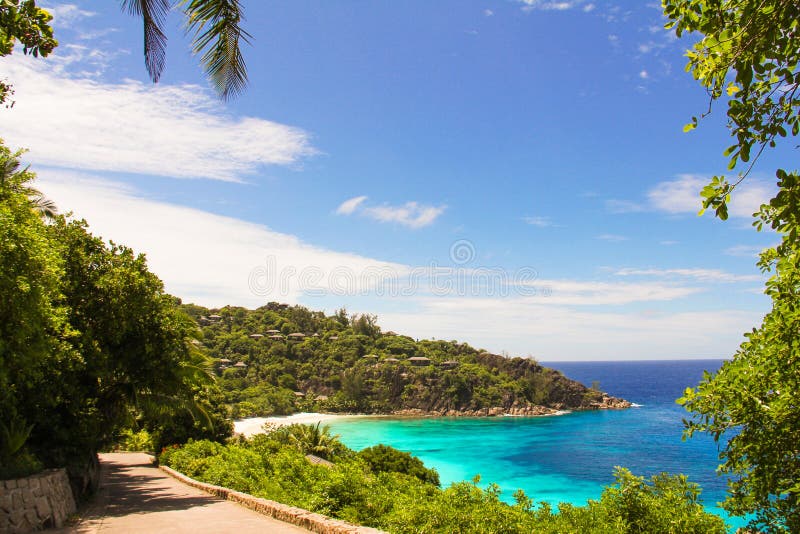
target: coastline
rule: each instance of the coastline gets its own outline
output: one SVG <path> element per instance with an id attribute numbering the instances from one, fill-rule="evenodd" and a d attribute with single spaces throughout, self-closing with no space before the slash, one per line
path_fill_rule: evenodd
<path id="1" fill-rule="evenodd" d="M 301 412 L 286 416 L 255 417 L 237 420 L 234 421 L 234 433 L 243 435 L 249 437 L 259 434 L 264 433 L 263 427 L 266 423 L 276 427 L 287 426 L 293 424 L 316 424 L 337 419 L 365 417 L 368 415 L 362 414 L 341 414 Z"/>
<path id="2" fill-rule="evenodd" d="M 275 427 L 287 426 L 293 424 L 316 424 L 335 420 L 370 417 L 430 418 L 439 417 L 549 417 L 569 414 L 575 411 L 624 409 L 639 406 L 630 402 L 612 397 L 604 397 L 603 402 L 595 404 L 587 408 L 570 409 L 556 408 L 534 405 L 507 409 L 502 407 L 485 408 L 476 410 L 454 410 L 428 411 L 420 409 L 408 409 L 396 410 L 389 413 L 359 414 L 301 412 L 285 416 L 275 416 L 247 418 L 234 421 L 234 433 L 248 437 L 264 433 L 264 424 L 269 424 Z"/>

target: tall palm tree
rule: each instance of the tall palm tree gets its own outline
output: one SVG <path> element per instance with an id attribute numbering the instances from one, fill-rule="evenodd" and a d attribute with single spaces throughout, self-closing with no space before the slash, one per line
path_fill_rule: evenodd
<path id="1" fill-rule="evenodd" d="M 240 41 L 248 43 L 251 36 L 240 26 L 243 16 L 243 11 L 239 0 L 180 0 L 177 4 L 185 15 L 187 32 L 193 32 L 193 53 L 201 54 L 200 61 L 210 81 L 222 99 L 226 100 L 241 93 L 247 84 L 247 74 L 245 62 L 239 45 Z M 122 5 L 123 9 L 135 16 L 142 18 L 144 35 L 144 52 L 146 68 L 153 82 L 158 82 L 165 64 L 167 38 L 163 29 L 163 23 L 172 6 L 170 0 L 123 0 Z"/>
<path id="2" fill-rule="evenodd" d="M 6 157 L 4 154 L 0 153 L 0 187 L 6 187 L 15 192 L 19 192 L 27 196 L 33 210 L 37 212 L 40 216 L 46 219 L 53 219 L 57 216 L 58 212 L 56 205 L 52 200 L 45 197 L 41 192 L 26 183 L 33 178 L 32 174 L 28 172 L 28 168 L 20 170 L 20 163 L 18 159 L 21 152 Z"/>

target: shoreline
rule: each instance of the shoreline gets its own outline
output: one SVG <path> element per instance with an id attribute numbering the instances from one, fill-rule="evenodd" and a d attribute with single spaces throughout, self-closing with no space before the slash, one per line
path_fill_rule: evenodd
<path id="1" fill-rule="evenodd" d="M 370 416 L 369 414 L 343 414 L 301 412 L 284 416 L 275 416 L 247 418 L 233 421 L 234 427 L 234 434 L 239 434 L 248 437 L 259 434 L 264 433 L 263 426 L 269 424 L 275 427 L 287 426 L 293 424 L 314 424 L 346 418 L 356 418 Z"/>
<path id="2" fill-rule="evenodd" d="M 408 409 L 398 410 L 388 413 L 364 413 L 354 414 L 301 412 L 289 415 L 245 418 L 233 421 L 235 435 L 242 435 L 248 438 L 265 432 L 263 428 L 265 424 L 269 424 L 276 428 L 296 424 L 312 424 L 323 423 L 336 420 L 373 417 L 418 418 L 443 418 L 447 417 L 468 418 L 484 418 L 511 417 L 518 418 L 549 417 L 565 415 L 583 410 L 558 409 L 538 406 L 521 409 L 485 408 L 477 410 L 459 411 L 455 410 L 441 411 L 426 411 L 419 409 Z M 633 403 L 626 405 L 595 407 L 588 410 L 607 409 L 622 409 L 640 406 Z"/>

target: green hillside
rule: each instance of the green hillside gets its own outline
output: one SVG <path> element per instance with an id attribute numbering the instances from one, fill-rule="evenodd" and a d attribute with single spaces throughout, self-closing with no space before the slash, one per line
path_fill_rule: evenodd
<path id="1" fill-rule="evenodd" d="M 542 366 L 530 358 L 511 358 L 489 353 L 456 341 L 420 340 L 379 329 L 374 315 L 349 316 L 343 309 L 331 316 L 299 306 L 270 303 L 255 310 L 236 307 L 209 309 L 190 304 L 181 306 L 200 326 L 202 337 L 199 341 L 214 360 L 222 390 L 235 418 L 288 414 L 300 411 L 387 413 L 426 413 L 442 415 L 538 415 L 564 409 L 576 410 L 628 407 L 627 403 L 569 379 L 559 372 Z"/>

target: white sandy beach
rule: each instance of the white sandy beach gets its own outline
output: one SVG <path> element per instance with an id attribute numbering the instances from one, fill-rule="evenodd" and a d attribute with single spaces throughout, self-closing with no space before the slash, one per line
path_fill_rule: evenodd
<path id="1" fill-rule="evenodd" d="M 234 432 L 248 437 L 265 432 L 263 429 L 264 424 L 268 423 L 275 426 L 284 426 L 294 424 L 314 424 L 337 419 L 359 417 L 364 417 L 361 415 L 347 415 L 333 414 L 311 413 L 298 413 L 293 415 L 285 416 L 259 417 L 249 418 L 234 421 Z"/>

